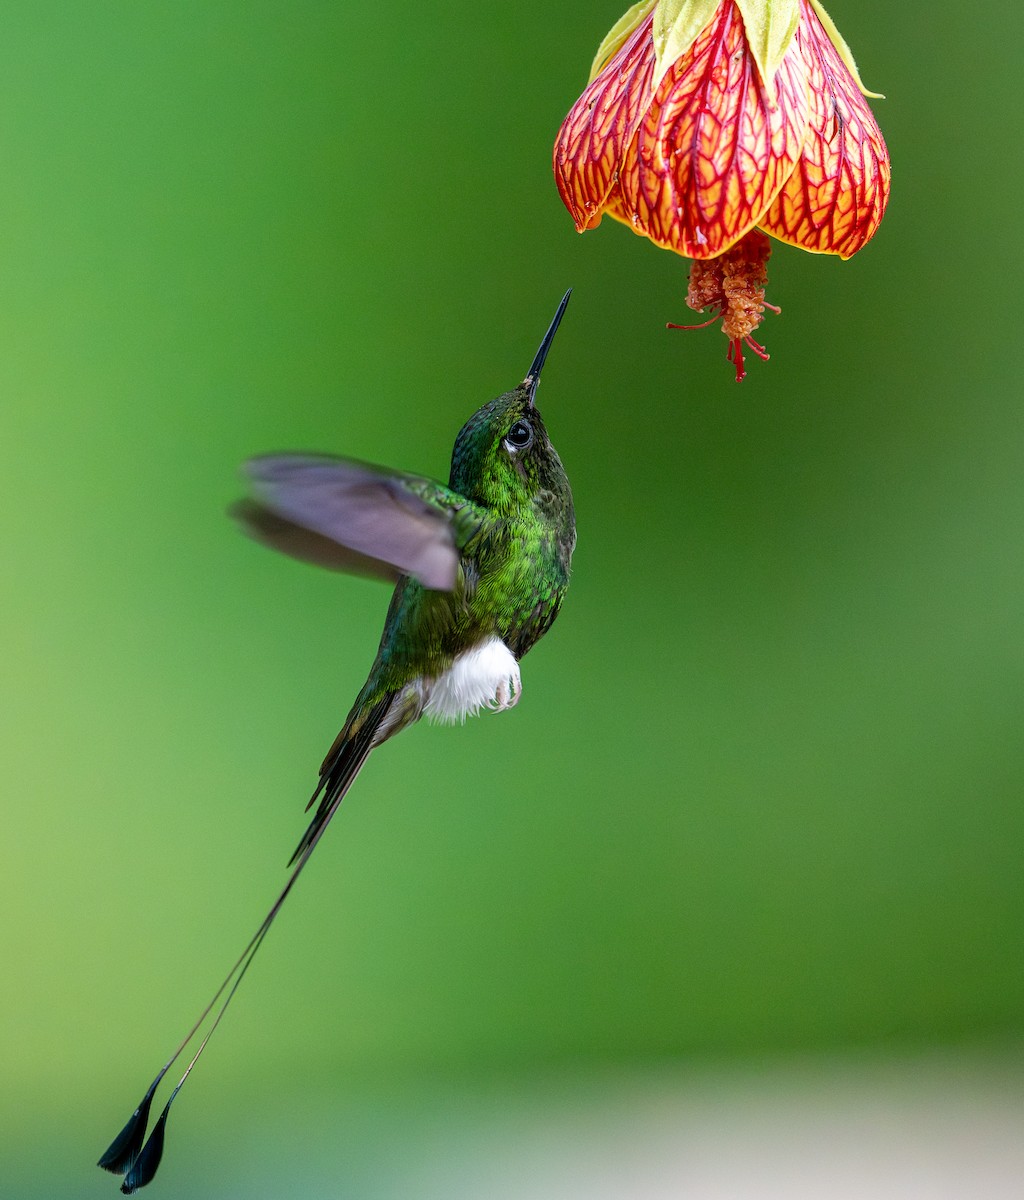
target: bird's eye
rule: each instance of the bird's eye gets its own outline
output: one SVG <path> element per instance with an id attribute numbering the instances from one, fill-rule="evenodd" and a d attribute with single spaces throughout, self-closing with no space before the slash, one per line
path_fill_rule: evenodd
<path id="1" fill-rule="evenodd" d="M 530 424 L 523 420 L 519 420 L 510 429 L 504 440 L 507 449 L 512 452 L 524 449 L 530 445 L 533 439 L 533 430 Z"/>

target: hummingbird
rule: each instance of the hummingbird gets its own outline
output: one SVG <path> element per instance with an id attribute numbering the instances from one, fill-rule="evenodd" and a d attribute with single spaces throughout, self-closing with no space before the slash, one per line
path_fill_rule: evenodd
<path id="1" fill-rule="evenodd" d="M 231 511 L 247 533 L 272 548 L 320 566 L 384 578 L 395 584 L 377 654 L 365 683 L 321 767 L 307 810 L 317 807 L 290 860 L 288 880 L 252 938 L 183 1041 L 155 1078 L 129 1120 L 99 1160 L 98 1166 L 124 1177 L 120 1191 L 130 1195 L 152 1180 L 161 1161 L 169 1109 L 220 1022 L 272 924 L 372 750 L 422 717 L 456 723 L 484 710 L 501 712 L 517 704 L 522 692 L 520 661 L 557 617 L 567 588 L 577 532 L 570 484 L 535 403 L 540 373 L 572 292 L 564 295 L 523 382 L 475 411 L 455 440 L 448 484 L 345 458 L 325 455 L 277 454 L 253 458 L 244 467 L 252 495 Z M 146 1140 L 152 1099 L 164 1076 L 204 1029 L 200 1041 Z"/>

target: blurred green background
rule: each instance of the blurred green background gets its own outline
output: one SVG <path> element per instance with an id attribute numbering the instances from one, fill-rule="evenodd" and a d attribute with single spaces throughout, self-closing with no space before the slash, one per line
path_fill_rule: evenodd
<path id="1" fill-rule="evenodd" d="M 418 726 L 374 758 L 347 802 L 173 1118 L 161 1195 L 420 1196 L 386 1181 L 439 1113 L 501 1107 L 534 1086 L 564 1094 L 606 1077 L 927 1049 L 1009 1056 L 1024 1030 L 1022 417 L 1014 291 L 1021 276 L 1019 118 L 1019 7 L 999 2 L 970 24 L 945 8 L 834 0 L 831 13 L 855 50 L 894 159 L 893 201 L 877 239 L 849 264 L 776 246 L 768 296 L 785 311 L 761 330 L 773 357 L 736 386 L 719 332 L 680 334 L 687 265 L 613 223 L 578 238 L 550 178 L 550 144 L 623 0 L 579 6 L 193 2 L 10 3 L 0 39 L 0 419 L 3 637 L 0 1191 L 18 1197 L 111 1195 L 117 1184 L 91 1166 L 277 893 L 315 772 L 370 664 L 388 599 L 382 585 L 315 572 L 248 544 L 224 517 L 244 457 L 277 448 L 331 450 L 446 478 L 453 435 L 476 406 L 521 379 L 563 289 L 576 291 L 545 374 L 540 403 L 575 488 L 580 537 L 573 583 L 558 626 L 524 664 L 525 700 L 513 713 L 450 730 Z"/>

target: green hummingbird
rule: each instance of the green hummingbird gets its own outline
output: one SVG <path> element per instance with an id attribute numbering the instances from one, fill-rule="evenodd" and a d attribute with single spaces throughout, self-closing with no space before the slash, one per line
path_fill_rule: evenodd
<path id="1" fill-rule="evenodd" d="M 577 534 L 570 484 L 535 404 L 539 376 L 572 290 L 562 300 L 522 384 L 481 407 L 463 426 L 455 441 L 448 484 L 339 457 L 287 454 L 257 457 L 245 465 L 253 497 L 232 510 L 244 529 L 259 541 L 299 559 L 327 567 L 377 576 L 396 582 L 379 647 L 367 680 L 320 769 L 319 781 L 306 809 L 317 808 L 289 863 L 291 874 L 257 931 L 182 1043 L 157 1075 L 130 1119 L 98 1162 L 100 1167 L 125 1176 L 120 1191 L 131 1194 L 151 1181 L 160 1165 L 169 1109 L 224 1014 L 271 925 L 371 751 L 424 715 L 443 722 L 460 721 L 483 710 L 501 711 L 517 704 L 521 694 L 520 660 L 556 619 L 565 594 Z M 205 1026 L 206 1031 L 146 1141 L 151 1100 L 166 1073 Z"/>

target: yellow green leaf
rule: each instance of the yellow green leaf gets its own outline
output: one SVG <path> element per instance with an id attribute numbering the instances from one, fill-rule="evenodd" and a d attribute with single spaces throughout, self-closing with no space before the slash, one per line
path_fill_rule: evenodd
<path id="1" fill-rule="evenodd" d="M 767 87 L 771 86 L 784 56 L 792 41 L 799 21 L 800 11 L 799 0 L 735 0 L 743 18 L 748 45 L 757 65 L 762 81 Z"/>
<path id="2" fill-rule="evenodd" d="M 680 57 L 691 49 L 698 36 L 711 21 L 719 7 L 720 0 L 661 0 L 656 9 L 653 27 L 653 36 L 656 58 L 652 87 L 655 92 L 664 76 Z"/>
<path id="3" fill-rule="evenodd" d="M 605 37 L 600 45 L 593 61 L 588 82 L 592 82 L 611 58 L 619 51 L 629 37 L 650 12 L 658 0 L 641 0 L 629 9 L 616 23 Z"/>
<path id="4" fill-rule="evenodd" d="M 826 33 L 833 44 L 860 90 L 866 96 L 876 98 L 884 98 L 883 94 L 870 91 L 865 87 L 860 77 L 853 54 L 829 15 L 818 0 L 809 0 Z"/>

